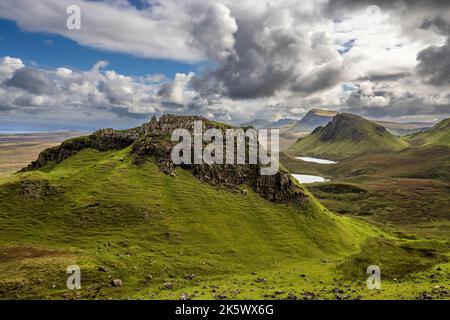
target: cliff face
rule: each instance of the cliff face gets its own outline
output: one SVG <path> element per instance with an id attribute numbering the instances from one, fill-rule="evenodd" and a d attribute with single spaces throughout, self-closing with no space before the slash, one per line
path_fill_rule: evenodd
<path id="1" fill-rule="evenodd" d="M 176 129 L 186 129 L 192 133 L 194 122 L 199 120 L 203 121 L 203 130 L 214 128 L 222 130 L 222 132 L 233 127 L 221 123 L 213 122 L 203 118 L 194 116 L 185 116 L 163 115 L 159 120 L 155 118 L 139 127 L 127 130 L 102 129 L 97 131 L 89 136 L 72 139 L 64 142 L 59 146 L 45 150 L 39 155 L 38 159 L 23 170 L 33 170 L 41 168 L 50 162 L 60 163 L 67 158 L 86 148 L 91 148 L 101 151 L 121 149 L 131 146 L 135 164 L 139 165 L 146 161 L 150 158 L 157 162 L 161 171 L 175 177 L 177 165 L 172 162 L 171 155 L 172 149 L 178 142 L 171 141 L 171 132 Z M 211 165 L 205 164 L 182 164 L 181 167 L 191 171 L 194 176 L 203 181 L 210 184 L 232 188 L 242 185 L 248 185 L 264 198 L 274 202 L 296 202 L 301 204 L 307 200 L 307 196 L 303 190 L 293 182 L 289 173 L 280 167 L 279 172 L 271 176 L 260 176 L 260 164 L 245 164 L 241 165 L 215 164 Z"/>

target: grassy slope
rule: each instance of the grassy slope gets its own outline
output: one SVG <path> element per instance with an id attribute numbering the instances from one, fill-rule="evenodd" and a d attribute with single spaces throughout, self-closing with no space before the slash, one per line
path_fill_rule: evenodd
<path id="1" fill-rule="evenodd" d="M 161 173 L 151 161 L 140 167 L 134 166 L 127 154 L 128 150 L 103 153 L 91 150 L 86 150 L 60 164 L 43 170 L 14 176 L 5 180 L 0 189 L 0 224 L 2 231 L 0 242 L 6 261 L 1 264 L 0 291 L 20 283 L 24 287 L 9 293 L 37 297 L 53 296 L 61 298 L 65 282 L 64 264 L 79 263 L 86 272 L 90 286 L 103 288 L 95 295 L 119 297 L 139 297 L 154 290 L 156 298 L 167 293 L 158 289 L 163 282 L 173 281 L 183 286 L 185 274 L 194 273 L 199 278 L 250 272 L 275 268 L 281 261 L 287 266 L 301 262 L 314 266 L 309 262 L 320 258 L 341 258 L 358 250 L 359 244 L 368 236 L 375 236 L 378 232 L 348 219 L 339 218 L 330 213 L 314 200 L 306 208 L 270 203 L 251 191 L 246 197 L 240 192 L 213 187 L 200 182 L 188 172 L 178 169 L 176 178 Z M 46 180 L 62 192 L 56 195 L 33 200 L 22 197 L 18 180 Z M 99 266 L 107 268 L 112 276 L 122 278 L 126 285 L 115 290 L 107 285 L 107 274 L 96 271 Z M 18 272 L 13 268 L 24 257 L 37 255 L 31 266 L 36 274 L 26 274 L 27 268 Z M 147 284 L 145 279 L 151 273 L 154 280 Z"/>
<path id="2" fill-rule="evenodd" d="M 449 265 L 442 262 L 445 249 L 429 252 L 426 258 L 413 251 L 400 251 L 390 240 L 387 245 L 380 237 L 391 238 L 380 231 L 351 219 L 333 215 L 313 199 L 307 208 L 268 202 L 251 191 L 246 196 L 239 192 L 210 186 L 200 182 L 188 172 L 178 169 L 176 178 L 163 175 L 154 163 L 149 162 L 139 167 L 133 165 L 127 151 L 101 153 L 93 150 L 85 150 L 58 165 L 45 168 L 42 172 L 30 172 L 5 178 L 0 186 L 0 298 L 7 298 L 102 298 L 164 298 L 177 299 L 184 291 L 194 298 L 214 298 L 221 295 L 231 298 L 286 298 L 289 291 L 300 297 L 302 291 L 312 291 L 324 298 L 336 298 L 332 288 L 340 287 L 349 298 L 361 294 L 366 298 L 411 298 L 434 286 L 423 273 L 435 264 L 441 263 L 442 274 L 432 280 L 448 279 Z M 399 252 L 392 261 L 379 261 L 383 266 L 389 265 L 393 276 L 407 257 L 410 264 L 429 263 L 423 267 L 408 269 L 403 283 L 399 286 L 390 280 L 385 282 L 385 290 L 377 293 L 365 289 L 365 264 L 352 262 L 369 260 L 376 264 L 363 245 L 369 237 L 381 250 L 376 253 L 380 257 L 385 247 Z M 60 191 L 55 195 L 33 200 L 22 197 L 19 180 L 45 180 Z M 66 266 L 77 263 L 82 269 L 82 290 L 76 293 L 65 289 Z M 111 278 L 121 278 L 124 282 L 123 287 L 112 287 L 108 284 Z M 160 286 L 167 282 L 173 283 L 173 290 L 161 290 Z M 415 271 L 424 281 L 418 283 L 412 278 Z M 345 273 L 348 262 L 353 266 L 351 275 Z M 195 280 L 185 280 L 185 274 L 195 274 Z M 255 283 L 257 277 L 265 278 L 267 282 Z M 99 266 L 105 268 L 107 272 L 99 271 Z"/>
<path id="3" fill-rule="evenodd" d="M 450 215 L 448 210 L 442 209 L 450 206 L 450 174 L 450 148 L 443 146 L 427 146 L 410 148 L 394 153 L 387 153 L 369 154 L 341 160 L 336 165 L 323 165 L 301 161 L 285 153 L 280 154 L 280 160 L 289 171 L 293 172 L 323 176 L 331 180 L 327 183 L 308 186 L 310 190 L 325 206 L 337 213 L 356 215 L 385 229 L 401 230 L 401 232 L 425 237 L 448 239 L 450 234 Z"/>
<path id="4" fill-rule="evenodd" d="M 414 145 L 422 145 L 426 146 L 435 145 L 450 146 L 450 119 L 445 119 L 432 128 L 428 130 L 414 134 L 405 137 L 405 141 L 406 141 Z"/>
<path id="5" fill-rule="evenodd" d="M 387 151 L 398 151 L 407 147 L 407 143 L 397 139 L 387 131 L 379 132 L 376 125 L 369 121 L 353 115 L 346 114 L 339 116 L 346 117 L 347 123 L 340 126 L 332 140 L 326 141 L 321 141 L 321 137 L 326 131 L 330 129 L 334 121 L 326 127 L 315 131 L 310 135 L 304 138 L 300 138 L 297 142 L 286 151 L 292 155 L 303 155 L 323 157 L 327 157 L 331 159 L 341 159 L 352 156 L 368 153 Z M 363 134 L 364 138 L 360 140 L 354 138 L 356 132 Z"/>

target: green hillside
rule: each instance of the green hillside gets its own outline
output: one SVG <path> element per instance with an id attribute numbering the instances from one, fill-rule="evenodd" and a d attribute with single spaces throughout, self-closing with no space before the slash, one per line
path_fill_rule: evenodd
<path id="1" fill-rule="evenodd" d="M 355 115 L 343 113 L 335 116 L 332 121 L 324 127 L 318 127 L 309 135 L 300 139 L 288 149 L 288 153 L 294 155 L 325 157 L 332 159 L 340 159 L 361 154 L 391 151 L 398 151 L 407 147 L 407 143 L 397 139 L 383 127 L 373 123 L 361 117 Z"/>
<path id="2" fill-rule="evenodd" d="M 151 160 L 140 166 L 133 165 L 129 149 L 102 153 L 91 149 L 84 150 L 60 164 L 48 167 L 38 172 L 23 173 L 7 180 L 0 186 L 0 200 L 1 252 L 8 256 L 10 264 L 0 264 L 0 292 L 23 282 L 24 287 L 18 292 L 25 297 L 60 296 L 64 291 L 65 268 L 61 264 L 78 264 L 85 270 L 89 285 L 108 284 L 108 273 L 124 281 L 124 287 L 117 289 L 106 286 L 98 293 L 99 297 L 127 295 L 133 293 L 138 296 L 148 293 L 144 288 L 150 286 L 162 295 L 167 292 L 158 289 L 163 283 L 172 282 L 179 288 L 186 286 L 185 274 L 195 274 L 198 279 L 213 276 L 267 270 L 276 267 L 281 262 L 290 265 L 323 257 L 342 257 L 356 250 L 364 238 L 376 232 L 347 219 L 339 218 L 328 212 L 312 198 L 304 207 L 269 202 L 253 192 L 243 193 L 209 185 L 200 181 L 188 171 L 177 169 L 177 177 L 172 177 L 161 173 L 156 164 Z M 15 266 L 25 256 L 34 257 L 33 275 L 18 271 Z M 55 290 L 50 289 L 52 281 L 57 283 Z M 105 268 L 108 272 L 98 272 L 99 267 Z M 136 292 L 137 288 L 142 288 L 142 292 Z M 152 280 L 145 279 L 151 274 Z M 40 284 L 39 279 L 46 279 Z"/>
<path id="3" fill-rule="evenodd" d="M 436 125 L 430 129 L 425 131 L 413 134 L 405 137 L 405 141 L 406 141 L 414 145 L 425 146 L 433 145 L 437 145 L 450 146 L 450 118 L 441 121 Z"/>
<path id="4" fill-rule="evenodd" d="M 282 170 L 274 182 L 268 177 L 257 181 L 257 189 L 251 179 L 230 185 L 218 182 L 224 171 L 202 166 L 169 168 L 164 160 L 167 141 L 161 136 L 170 125 L 179 125 L 183 118 L 168 117 L 128 131 L 102 130 L 88 137 L 72 139 L 55 148 L 44 151 L 28 170 L 2 179 L 0 187 L 0 298 L 105 299 L 178 299 L 182 297 L 196 299 L 258 299 L 317 298 L 334 299 L 415 297 L 432 285 L 426 280 L 431 268 L 438 264 L 447 272 L 450 268 L 445 262 L 446 245 L 439 242 L 425 245 L 414 241 L 400 241 L 367 224 L 329 212 L 306 190 L 293 180 L 286 180 Z M 388 270 L 382 294 L 368 291 L 365 284 L 367 263 L 379 263 Z M 66 267 L 76 264 L 82 269 L 82 290 L 72 292 L 66 288 Z M 392 277 L 416 275 L 426 281 L 405 278 L 400 291 Z M 240 168 L 234 172 L 228 171 L 225 181 L 238 177 L 246 169 Z M 388 260 L 382 258 L 386 249 L 396 253 Z M 262 181 L 269 181 L 272 193 L 267 192 Z M 111 285 L 113 279 L 121 279 L 120 285 Z M 300 198 L 293 197 L 289 190 Z"/>

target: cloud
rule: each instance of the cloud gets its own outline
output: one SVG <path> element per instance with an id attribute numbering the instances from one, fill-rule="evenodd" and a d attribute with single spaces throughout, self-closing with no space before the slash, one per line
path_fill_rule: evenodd
<path id="1" fill-rule="evenodd" d="M 126 1 L 119 1 L 48 0 L 33 1 L 23 0 L 0 0 L 0 18 L 16 21 L 19 27 L 26 31 L 45 32 L 61 35 L 71 39 L 83 45 L 118 52 L 124 52 L 147 58 L 161 58 L 192 62 L 206 59 L 206 55 L 199 50 L 189 45 L 191 26 L 191 16 L 187 9 L 188 3 L 184 4 L 174 0 L 167 0 L 143 10 L 138 10 Z M 81 30 L 69 30 L 66 26 L 66 20 L 69 16 L 66 12 L 68 5 L 78 5 L 81 9 Z"/>
<path id="2" fill-rule="evenodd" d="M 420 75 L 425 78 L 425 82 L 437 86 L 445 86 L 450 84 L 450 38 L 448 38 L 446 43 L 442 46 L 431 46 L 418 53 L 417 59 L 419 63 L 417 67 L 417 70 Z"/>
<path id="3" fill-rule="evenodd" d="M 50 80 L 42 73 L 33 68 L 25 67 L 26 68 L 21 68 L 15 71 L 11 79 L 7 80 L 5 83 L 6 86 L 10 86 L 22 89 L 36 95 L 50 94 L 51 87 Z"/>
<path id="4" fill-rule="evenodd" d="M 232 17 L 230 9 L 225 5 L 218 3 L 214 3 L 207 11 L 194 21 L 194 26 L 192 32 L 192 39 L 191 44 L 195 47 L 197 47 L 209 57 L 218 60 L 224 60 L 232 53 L 235 42 L 234 34 L 238 29 L 236 21 L 234 17 Z"/>
<path id="5" fill-rule="evenodd" d="M 8 56 L 4 57 L 0 60 L 0 82 L 2 82 L 6 80 L 11 78 L 15 72 L 17 70 L 24 67 L 24 64 L 23 64 L 21 59 L 17 58 L 13 58 Z"/>
<path id="6" fill-rule="evenodd" d="M 0 0 L 0 17 L 15 20 L 23 30 L 61 34 L 83 45 L 142 57 L 170 59 L 195 63 L 206 61 L 195 75 L 179 73 L 172 79 L 152 74 L 142 77 L 125 76 L 109 69 L 106 61 L 100 61 L 89 70 L 74 70 L 66 68 L 44 69 L 27 66 L 18 58 L 5 57 L 0 62 L 0 99 L 5 107 L 0 112 L 16 117 L 32 112 L 43 117 L 51 113 L 69 118 L 86 116 L 92 119 L 140 119 L 149 115 L 167 112 L 203 115 L 217 119 L 240 123 L 256 118 L 275 120 L 285 117 L 299 118 L 311 108 L 330 108 L 379 117 L 394 117 L 434 115 L 444 116 L 450 102 L 449 37 L 450 5 L 448 1 L 403 0 L 397 1 L 301 0 L 217 0 L 213 2 L 198 0 L 176 0 L 146 1 L 134 6 L 123 0 L 88 1 L 74 0 L 11 1 Z M 82 10 L 82 30 L 67 30 L 65 8 L 69 4 L 78 4 Z"/>
<path id="7" fill-rule="evenodd" d="M 425 20 L 422 26 L 425 29 L 434 29 L 439 33 L 447 36 L 446 42 L 441 46 L 431 46 L 419 52 L 417 56 L 418 63 L 417 68 L 418 73 L 423 77 L 425 82 L 437 86 L 444 86 L 450 84 L 450 24 L 447 20 L 440 16 Z"/>

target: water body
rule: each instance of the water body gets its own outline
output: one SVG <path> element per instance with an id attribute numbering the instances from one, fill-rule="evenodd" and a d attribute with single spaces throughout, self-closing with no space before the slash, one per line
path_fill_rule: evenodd
<path id="1" fill-rule="evenodd" d="M 335 161 L 323 159 L 308 157 L 294 157 L 297 159 L 307 162 L 312 162 L 320 164 L 336 164 L 337 162 Z"/>
<path id="2" fill-rule="evenodd" d="M 324 182 L 331 181 L 322 177 L 313 175 L 297 174 L 293 174 L 291 175 L 295 178 L 302 184 L 314 183 L 319 182 Z"/>

